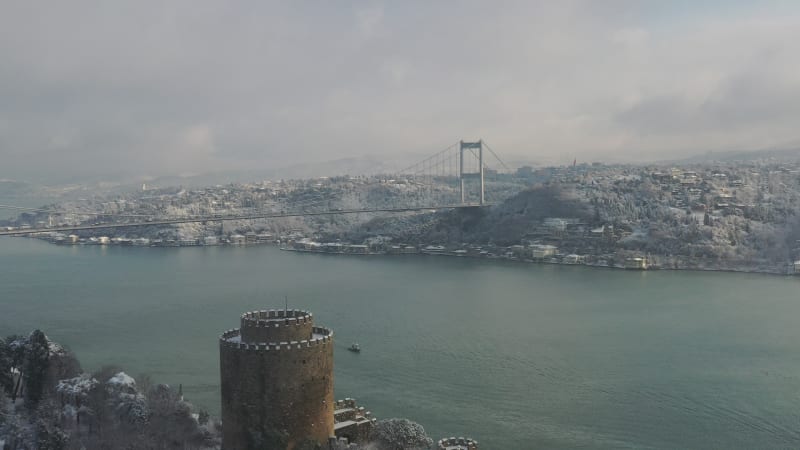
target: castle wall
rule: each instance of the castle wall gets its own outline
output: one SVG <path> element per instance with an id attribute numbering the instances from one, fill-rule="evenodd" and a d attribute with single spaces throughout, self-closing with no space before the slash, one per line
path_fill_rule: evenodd
<path id="1" fill-rule="evenodd" d="M 468 438 L 460 437 L 451 437 L 449 438 L 445 438 L 440 440 L 437 445 L 437 450 L 478 450 L 478 442 Z"/>
<path id="2" fill-rule="evenodd" d="M 368 442 L 370 433 L 374 425 L 375 421 L 370 412 L 361 407 L 357 406 L 356 401 L 350 397 L 345 399 L 336 401 L 334 409 L 334 431 L 337 438 L 344 438 L 349 443 L 364 443 Z"/>

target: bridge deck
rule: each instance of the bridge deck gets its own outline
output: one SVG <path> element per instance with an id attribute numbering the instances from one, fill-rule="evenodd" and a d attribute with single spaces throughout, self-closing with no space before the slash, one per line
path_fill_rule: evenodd
<path id="1" fill-rule="evenodd" d="M 4 231 L 0 231 L 0 236 L 21 235 L 40 233 L 121 228 L 161 225 L 238 220 L 278 218 L 348 214 L 371 213 L 383 212 L 388 213 L 394 213 L 446 209 L 459 209 L 464 208 L 487 207 L 492 205 L 485 202 L 483 205 L 477 204 L 440 205 L 434 206 L 395 208 L 361 209 L 340 210 L 309 212 L 274 213 L 254 214 L 207 216 L 198 216 L 187 218 L 181 218 L 125 223 L 115 223 L 91 225 L 62 226 L 43 228 L 19 229 Z"/>

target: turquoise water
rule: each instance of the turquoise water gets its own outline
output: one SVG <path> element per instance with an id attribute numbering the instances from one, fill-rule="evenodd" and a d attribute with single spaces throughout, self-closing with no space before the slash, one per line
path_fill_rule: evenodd
<path id="1" fill-rule="evenodd" d="M 88 370 L 110 363 L 121 365 L 133 375 L 148 373 L 158 382 L 182 383 L 188 399 L 216 413 L 219 409 L 217 335 L 236 326 L 241 311 L 282 306 L 286 295 L 292 307 L 312 309 L 318 323 L 334 328 L 336 341 L 336 398 L 355 397 L 379 418 L 408 417 L 423 424 L 432 438 L 463 434 L 479 440 L 482 449 L 557 448 L 799 448 L 800 439 L 800 278 L 737 274 L 674 272 L 630 272 L 567 266 L 517 264 L 442 257 L 349 257 L 282 252 L 273 247 L 160 249 L 53 245 L 23 238 L 0 238 L 0 334 L 27 332 L 37 326 L 54 339 L 71 347 Z M 357 355 L 344 350 L 353 341 L 360 341 L 363 351 Z"/>

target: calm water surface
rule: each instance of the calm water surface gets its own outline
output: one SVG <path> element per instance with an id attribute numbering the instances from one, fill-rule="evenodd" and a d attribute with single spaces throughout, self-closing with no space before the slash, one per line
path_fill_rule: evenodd
<path id="1" fill-rule="evenodd" d="M 800 448 L 800 279 L 757 275 L 666 272 L 645 273 L 544 265 L 512 264 L 440 257 L 350 257 L 289 253 L 271 247 L 151 249 L 86 246 L 66 247 L 20 238 L 0 238 L 0 334 L 22 333 L 39 326 L 52 338 L 73 348 L 87 370 L 114 363 L 133 374 L 150 373 L 159 382 L 182 384 L 188 399 L 216 414 L 219 409 L 217 336 L 224 330 L 238 326 L 238 316 L 246 310 L 280 307 L 286 294 L 291 306 L 311 309 L 319 323 L 334 328 L 336 335 L 336 398 L 355 397 L 379 418 L 406 417 L 422 423 L 433 438 L 463 434 L 479 440 L 482 449 L 571 448 Z M 362 343 L 361 355 L 344 350 L 353 340 Z"/>

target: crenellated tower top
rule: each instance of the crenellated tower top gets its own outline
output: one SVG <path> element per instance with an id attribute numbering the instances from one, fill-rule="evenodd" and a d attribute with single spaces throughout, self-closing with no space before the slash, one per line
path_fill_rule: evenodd
<path id="1" fill-rule="evenodd" d="M 478 450 L 478 442 L 474 440 L 469 438 L 459 437 L 451 437 L 442 439 L 438 442 L 437 449 L 440 450 Z"/>
<path id="2" fill-rule="evenodd" d="M 266 310 L 246 312 L 241 317 L 241 342 L 249 344 L 286 342 L 308 340 L 313 339 L 313 316 L 309 311 L 291 309 L 293 310 Z"/>

